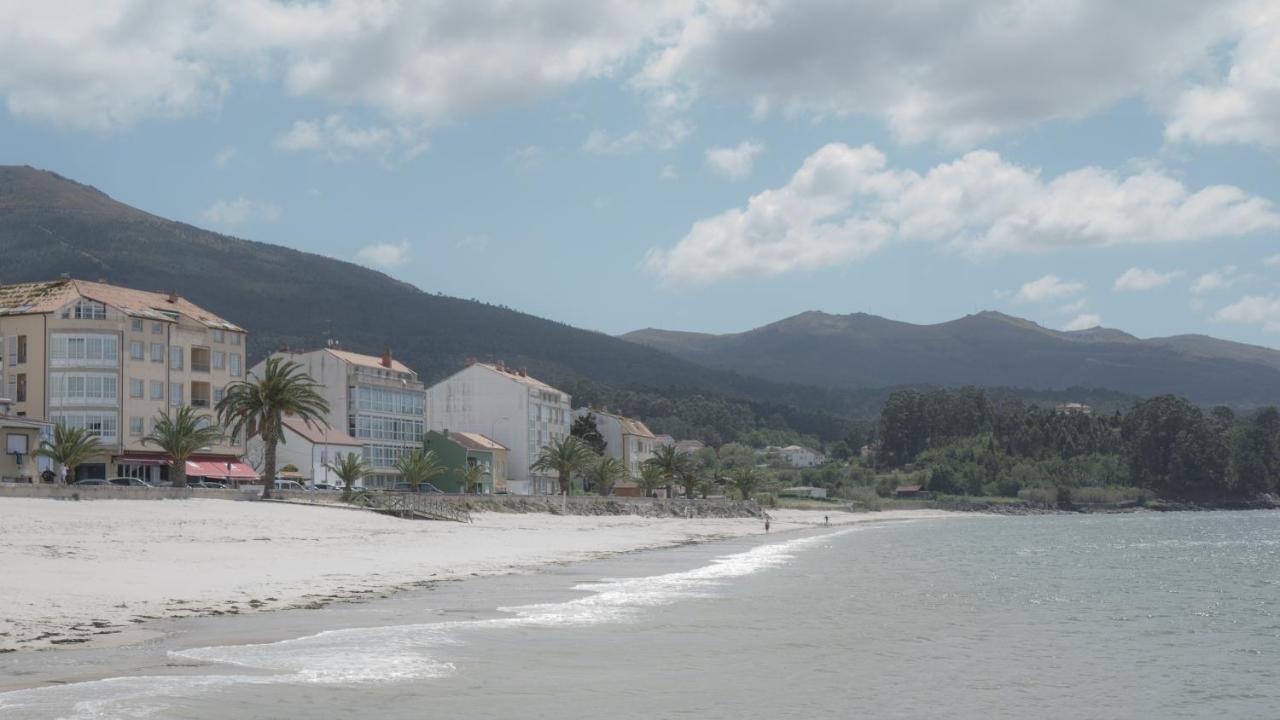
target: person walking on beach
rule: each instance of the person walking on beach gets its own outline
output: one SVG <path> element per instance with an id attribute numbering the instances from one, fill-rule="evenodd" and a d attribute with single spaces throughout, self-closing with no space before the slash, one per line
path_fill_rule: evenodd
<path id="1" fill-rule="evenodd" d="M 765 531 L 767 534 L 770 530 L 770 518 L 767 514 L 765 515 L 764 526 Z"/>
<path id="2" fill-rule="evenodd" d="M 828 528 L 830 524 L 829 520 L 829 516 L 824 515 L 824 526 L 828 526 Z"/>

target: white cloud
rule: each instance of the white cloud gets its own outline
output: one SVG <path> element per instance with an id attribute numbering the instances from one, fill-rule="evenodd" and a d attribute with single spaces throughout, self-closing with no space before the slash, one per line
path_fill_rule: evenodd
<path id="1" fill-rule="evenodd" d="M 1061 306 L 1060 309 L 1064 314 L 1078 314 L 1087 306 L 1088 302 L 1086 298 L 1081 298 L 1073 302 Z"/>
<path id="2" fill-rule="evenodd" d="M 1271 267 L 1280 267 L 1280 253 L 1272 255 L 1264 259 L 1264 264 Z"/>
<path id="3" fill-rule="evenodd" d="M 746 178 L 751 174 L 755 157 L 764 151 L 764 147 L 761 143 L 750 141 L 744 141 L 733 147 L 713 147 L 705 150 L 705 159 L 708 167 L 718 174 L 732 181 L 738 181 Z"/>
<path id="4" fill-rule="evenodd" d="M 1193 293 L 1202 294 L 1230 287 L 1239 279 L 1237 274 L 1238 270 L 1236 266 L 1227 266 L 1221 269 L 1208 272 L 1200 276 L 1192 286 Z"/>
<path id="5" fill-rule="evenodd" d="M 1113 289 L 1117 291 L 1133 291 L 1137 292 L 1151 290 L 1165 285 L 1185 274 L 1180 270 L 1162 273 L 1153 269 L 1133 267 L 1127 270 L 1114 281 Z"/>
<path id="6" fill-rule="evenodd" d="M 1207 61 L 1221 43 L 1233 41 L 1244 18 L 1230 14 L 1232 5 L 1191 0 L 1075 1 L 1067 3 L 994 0 L 945 3 L 897 3 L 823 0 L 783 2 L 741 0 L 705 3 L 648 61 L 636 82 L 647 87 L 686 87 L 705 94 L 727 95 L 750 103 L 754 117 L 776 110 L 789 114 L 874 116 L 883 119 L 898 140 L 911 143 L 935 139 L 950 146 L 969 146 L 1000 132 L 1055 119 L 1079 119 L 1129 97 L 1159 97 Z"/>
<path id="7" fill-rule="evenodd" d="M 242 196 L 232 200 L 218 200 L 200 213 L 200 219 L 213 225 L 233 229 L 249 222 L 277 222 L 282 214 L 278 205 L 253 201 Z"/>
<path id="8" fill-rule="evenodd" d="M 238 156 L 238 150 L 233 146 L 225 146 L 215 154 L 212 162 L 214 166 L 220 169 L 228 167 Z"/>
<path id="9" fill-rule="evenodd" d="M 1062 327 L 1062 330 L 1069 332 L 1089 329 L 1101 326 L 1102 320 L 1100 316 L 1096 314 L 1081 314 L 1074 318 Z"/>
<path id="10" fill-rule="evenodd" d="M 1280 297 L 1270 296 L 1247 296 L 1235 303 L 1222 308 L 1214 314 L 1213 319 L 1218 322 L 1261 326 L 1266 332 L 1280 333 Z"/>
<path id="11" fill-rule="evenodd" d="M 634 153 L 647 149 L 668 149 L 680 143 L 692 132 L 693 126 L 686 121 L 677 117 L 653 122 L 642 129 L 630 131 L 620 135 L 615 135 L 601 129 L 593 130 L 584 141 L 582 149 L 590 153 L 606 155 L 618 155 Z"/>
<path id="12" fill-rule="evenodd" d="M 1251 143 L 1280 148 L 1280 65 L 1280 16 L 1274 0 L 1257 0 L 1235 7 L 1234 19 L 1239 32 L 1232 40 L 1236 42 L 1229 66 L 1219 81 L 1188 87 L 1174 102 L 1166 134 L 1169 139 L 1210 144 Z"/>
<path id="13" fill-rule="evenodd" d="M 399 243 L 376 243 L 361 248 L 356 255 L 356 260 L 361 263 L 379 268 L 390 269 L 401 265 L 408 261 L 410 248 L 407 240 Z"/>
<path id="14" fill-rule="evenodd" d="M 319 120 L 300 120 L 295 122 L 290 129 L 276 136 L 275 145 L 280 149 L 297 152 L 318 152 L 335 161 L 345 160 L 353 155 L 367 153 L 385 155 L 396 149 L 403 157 L 414 157 L 427 149 L 429 144 L 418 131 L 405 127 L 396 128 L 378 127 L 359 128 L 350 125 L 343 116 L 335 114 Z"/>
<path id="15" fill-rule="evenodd" d="M 795 270 L 818 268 L 863 257 L 891 242 L 927 241 L 976 255 L 1044 251 L 1056 248 L 1185 242 L 1240 235 L 1280 227 L 1280 217 L 1267 201 L 1231 186 L 1211 186 L 1192 191 L 1173 178 L 1151 169 L 1126 176 L 1092 166 L 1046 179 L 1037 171 L 1010 163 L 991 151 L 975 151 L 922 173 L 888 168 L 885 155 L 874 147 L 832 143 L 811 154 L 785 185 L 754 194 L 745 205 L 696 222 L 674 247 L 649 250 L 645 263 L 671 284 L 699 284 L 745 275 L 774 275 Z"/>
<path id="16" fill-rule="evenodd" d="M 546 153 L 543 147 L 536 145 L 528 145 L 516 149 L 512 154 L 517 170 L 522 172 L 526 172 L 534 170 L 540 167 Z"/>
<path id="17" fill-rule="evenodd" d="M 1014 296 L 1014 301 L 1018 303 L 1041 302 L 1048 300 L 1054 300 L 1072 296 L 1084 290 L 1086 285 L 1076 282 L 1067 282 L 1054 275 L 1050 274 L 1024 284 L 1020 288 Z"/>
<path id="18" fill-rule="evenodd" d="M 659 178 L 666 181 L 673 181 L 679 179 L 679 174 L 674 165 L 668 164 L 661 169 L 659 174 Z"/>

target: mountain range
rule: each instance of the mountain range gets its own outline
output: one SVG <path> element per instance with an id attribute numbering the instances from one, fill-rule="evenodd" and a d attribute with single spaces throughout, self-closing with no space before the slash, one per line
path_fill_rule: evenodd
<path id="1" fill-rule="evenodd" d="M 229 236 L 158 217 L 119 202 L 92 187 L 40 169 L 0 165 L 0 283 L 55 279 L 61 274 L 161 292 L 174 291 L 250 330 L 249 359 L 253 362 L 282 344 L 313 349 L 334 338 L 347 348 L 376 355 L 386 346 L 430 384 L 463 366 L 467 358 L 501 359 L 596 403 L 623 396 L 657 416 L 671 416 L 692 393 L 716 399 L 716 413 L 754 412 L 756 426 L 787 427 L 828 437 L 839 436 L 841 419 L 874 417 L 890 386 L 975 384 L 1035 389 L 1047 399 L 1068 399 L 1087 392 L 1067 389 L 1077 385 L 1115 400 L 1172 391 L 1204 403 L 1254 404 L 1280 401 L 1280 352 L 1198 336 L 1143 340 L 1108 329 L 1063 334 L 998 313 L 984 313 L 937 325 L 919 326 L 866 315 L 839 316 L 810 312 L 744 333 L 718 336 L 657 330 L 639 331 L 617 338 L 490 304 L 429 293 L 366 267 L 324 256 Z"/>

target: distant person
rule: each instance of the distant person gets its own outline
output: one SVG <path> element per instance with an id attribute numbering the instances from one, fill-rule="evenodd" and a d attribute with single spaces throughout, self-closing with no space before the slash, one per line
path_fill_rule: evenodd
<path id="1" fill-rule="evenodd" d="M 770 530 L 770 518 L 766 514 L 764 524 L 765 531 L 767 534 Z"/>
<path id="2" fill-rule="evenodd" d="M 824 515 L 824 526 L 829 526 L 830 524 L 829 520 L 829 516 Z"/>

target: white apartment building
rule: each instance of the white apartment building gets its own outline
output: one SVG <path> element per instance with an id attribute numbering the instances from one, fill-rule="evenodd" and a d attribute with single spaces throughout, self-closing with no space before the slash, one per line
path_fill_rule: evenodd
<path id="1" fill-rule="evenodd" d="M 777 453 L 786 460 L 791 467 L 800 468 L 813 467 L 822 464 L 825 460 L 824 456 L 820 453 L 814 450 L 798 445 L 791 445 L 777 449 Z"/>
<path id="2" fill-rule="evenodd" d="M 295 416 L 287 416 L 282 419 L 283 441 L 277 445 L 277 467 L 292 465 L 296 466 L 310 488 L 317 482 L 338 485 L 343 484 L 328 467 L 338 462 L 340 456 L 349 453 L 362 453 L 363 444 L 340 428 L 308 425 Z M 259 435 L 248 439 L 247 457 L 257 459 L 263 456 L 265 449 Z M 356 483 L 355 487 L 363 487 L 363 481 Z"/>
<path id="3" fill-rule="evenodd" d="M 591 414 L 595 418 L 596 426 L 606 443 L 605 454 L 620 460 L 626 467 L 632 479 L 640 477 L 642 463 L 652 457 L 657 446 L 656 437 L 643 422 L 614 413 L 584 407 L 574 410 L 574 419 Z"/>
<path id="4" fill-rule="evenodd" d="M 545 494 L 558 492 L 555 475 L 535 473 L 528 468 L 545 445 L 569 435 L 571 419 L 570 395 L 529 376 L 523 369 L 508 368 L 501 361 L 493 364 L 472 362 L 467 367 L 427 389 L 427 418 L 431 429 L 482 433 L 509 449 L 507 488 L 512 494 Z"/>
<path id="5" fill-rule="evenodd" d="M 409 451 L 422 448 L 425 425 L 425 386 L 418 379 L 417 373 L 393 358 L 389 349 L 380 358 L 343 350 L 335 345 L 324 349 L 304 352 L 285 349 L 272 355 L 300 363 L 308 374 L 322 386 L 321 392 L 331 408 L 325 419 L 331 428 L 341 430 L 360 442 L 362 451 L 373 471 L 365 480 L 365 487 L 374 488 L 392 487 L 401 477 L 395 466 L 396 461 Z M 261 373 L 264 362 L 254 367 L 254 372 Z"/>
<path id="6" fill-rule="evenodd" d="M 76 479 L 132 476 L 155 482 L 167 480 L 170 459 L 154 446 L 141 443 L 163 411 L 189 404 L 210 413 L 228 384 L 243 377 L 246 331 L 178 296 L 64 278 L 56 281 L 0 286 L 0 394 L 14 401 L 12 412 L 19 417 L 48 418 L 51 422 L 89 429 L 102 442 L 104 454 L 78 466 Z M 196 476 L 206 463 L 221 475 L 252 476 L 252 471 L 239 463 L 244 444 L 240 438 L 230 438 L 193 458 Z"/>

